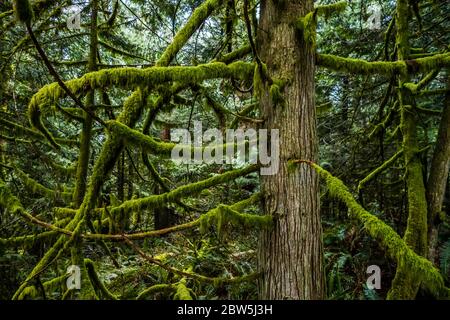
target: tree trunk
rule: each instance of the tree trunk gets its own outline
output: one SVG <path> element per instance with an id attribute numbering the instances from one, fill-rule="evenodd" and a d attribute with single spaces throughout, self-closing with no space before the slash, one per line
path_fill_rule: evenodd
<path id="1" fill-rule="evenodd" d="M 420 255 L 426 256 L 427 248 L 427 208 L 426 193 L 422 170 L 422 164 L 418 154 L 419 148 L 417 133 L 417 116 L 414 110 L 415 103 L 414 98 L 404 84 L 410 82 L 410 77 L 407 73 L 399 76 L 398 95 L 400 106 L 401 123 L 400 127 L 403 137 L 403 150 L 406 174 L 408 213 L 407 227 L 403 238 L 410 248 Z M 416 297 L 421 282 L 417 280 L 417 276 L 410 272 L 410 266 L 403 262 L 397 264 L 396 274 L 392 282 L 392 286 L 388 294 L 387 299 L 393 299 L 410 300 Z M 398 60 L 408 60 L 410 48 L 409 45 L 409 33 L 408 28 L 409 8 L 407 0 L 397 0 L 397 7 L 396 19 L 397 27 L 397 40 Z"/>
<path id="2" fill-rule="evenodd" d="M 286 1 L 262 0 L 261 5 L 261 21 L 258 31 L 259 51 L 261 59 L 267 66 L 268 75 L 273 79 L 286 79 L 287 83 L 281 91 L 285 102 L 276 104 L 269 92 L 270 84 L 263 85 L 259 90 L 262 117 L 267 120 L 264 125 L 267 129 L 279 129 L 280 143 L 280 166 L 278 174 L 261 177 L 265 213 L 275 216 L 274 228 L 262 232 L 258 256 L 259 269 L 263 274 L 260 284 L 260 299 L 324 299 L 324 284 L 322 240 L 319 205 L 319 190 L 318 177 L 315 171 L 305 164 L 288 170 L 288 159 L 303 159 L 317 162 L 318 146 L 316 130 L 314 72 L 315 68 L 314 51 L 311 44 L 305 41 L 295 27 L 295 20 L 313 10 L 313 0 L 292 0 Z"/>

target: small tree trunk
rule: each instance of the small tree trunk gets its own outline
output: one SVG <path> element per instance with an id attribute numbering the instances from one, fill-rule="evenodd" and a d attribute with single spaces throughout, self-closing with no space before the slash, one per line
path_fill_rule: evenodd
<path id="1" fill-rule="evenodd" d="M 446 94 L 444 108 L 439 128 L 437 140 L 435 144 L 435 148 L 431 164 L 430 173 L 427 185 L 428 215 L 428 236 L 429 246 L 428 257 L 432 262 L 436 262 L 436 249 L 438 232 L 436 222 L 438 216 L 442 209 L 449 171 L 450 157 L 450 68 L 448 71 L 448 82 L 447 87 L 449 90 Z"/>

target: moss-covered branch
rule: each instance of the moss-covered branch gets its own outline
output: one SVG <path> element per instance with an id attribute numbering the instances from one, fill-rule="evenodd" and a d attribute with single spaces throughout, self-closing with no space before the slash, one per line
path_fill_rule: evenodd
<path id="1" fill-rule="evenodd" d="M 411 60 L 403 60 L 388 62 L 379 62 L 381 61 L 369 62 L 361 59 L 347 58 L 326 54 L 316 54 L 316 64 L 334 71 L 344 72 L 354 74 L 377 74 L 389 76 L 397 74 L 405 75 L 409 73 L 427 72 L 445 67 L 450 66 L 450 54 L 446 53 L 444 54 L 436 54 L 430 57 L 422 58 Z"/>
<path id="2" fill-rule="evenodd" d="M 407 73 L 407 68 L 406 63 L 402 61 L 388 62 L 369 62 L 361 59 L 347 58 L 326 54 L 316 54 L 316 64 L 323 67 L 336 71 L 349 73 L 354 74 L 379 74 L 389 76 L 396 74 L 403 73 Z"/>
<path id="3" fill-rule="evenodd" d="M 175 284 L 158 284 L 150 287 L 140 292 L 136 298 L 136 300 L 143 300 L 147 298 L 147 297 L 156 293 L 162 292 L 173 291 L 177 290 L 177 285 Z"/>
<path id="4" fill-rule="evenodd" d="M 84 263 L 86 268 L 89 279 L 94 289 L 97 293 L 101 293 L 102 296 L 110 300 L 118 300 L 118 297 L 109 291 L 102 281 L 100 280 L 96 271 L 95 268 L 93 261 L 89 259 L 84 259 Z"/>
<path id="5" fill-rule="evenodd" d="M 248 79 L 252 77 L 254 69 L 253 64 L 242 62 L 236 62 L 228 65 L 217 62 L 203 65 L 180 67 L 182 66 L 167 67 L 151 67 L 146 69 L 132 68 L 116 68 L 88 73 L 80 78 L 72 80 L 66 82 L 67 87 L 76 95 L 82 94 L 93 89 L 103 89 L 112 86 L 117 86 L 121 88 L 134 89 L 140 86 L 151 87 L 156 84 L 174 81 L 183 83 L 188 82 L 201 82 L 208 79 L 221 78 L 229 78 Z M 58 83 L 52 83 L 41 88 L 32 98 L 28 107 L 29 116 L 32 126 L 40 131 L 55 144 L 54 139 L 45 127 L 41 120 L 41 114 L 51 111 L 51 106 L 59 100 L 66 96 L 66 91 L 62 89 Z"/>
<path id="6" fill-rule="evenodd" d="M 364 186 L 366 184 L 377 176 L 385 170 L 392 164 L 403 154 L 403 150 L 399 150 L 399 151 L 392 156 L 392 157 L 387 160 L 380 166 L 375 169 L 371 172 L 363 179 L 359 182 L 358 187 L 358 191 L 361 190 Z"/>
<path id="7" fill-rule="evenodd" d="M 344 202 L 347 206 L 349 210 L 349 215 L 364 225 L 365 229 L 374 239 L 378 240 L 380 244 L 386 251 L 389 256 L 399 265 L 404 265 L 415 281 L 422 282 L 432 292 L 442 296 L 444 298 L 449 296 L 450 290 L 445 287 L 443 278 L 438 269 L 436 269 L 432 263 L 423 257 L 414 252 L 404 240 L 389 226 L 378 218 L 367 211 L 356 201 L 351 193 L 341 180 L 332 176 L 329 172 L 312 162 L 299 160 L 301 161 L 292 161 L 293 164 L 298 163 L 307 163 L 314 168 L 325 181 L 328 187 L 330 194 Z"/>
<path id="8" fill-rule="evenodd" d="M 111 213 L 118 212 L 124 210 L 124 212 L 130 212 L 140 210 L 151 207 L 160 206 L 186 197 L 195 195 L 199 193 L 203 190 L 211 187 L 246 175 L 256 171 L 259 169 L 259 165 L 252 165 L 242 169 L 237 169 L 223 173 L 201 181 L 185 185 L 168 192 L 158 195 L 154 195 L 138 199 L 125 201 L 120 206 L 110 209 Z"/>
<path id="9" fill-rule="evenodd" d="M 347 1 L 341 1 L 336 3 L 328 5 L 317 6 L 313 11 L 302 17 L 297 20 L 297 28 L 303 32 L 304 38 L 315 46 L 316 40 L 317 17 L 323 17 L 327 19 L 334 13 L 338 13 L 344 11 L 347 5 Z"/>
<path id="10" fill-rule="evenodd" d="M 157 265 L 162 268 L 169 272 L 188 278 L 207 283 L 211 283 L 217 286 L 224 284 L 234 284 L 241 283 L 247 281 L 252 281 L 260 275 L 258 273 L 254 273 L 239 277 L 228 278 L 214 277 L 209 277 L 196 273 L 183 271 L 170 266 L 164 263 L 160 260 L 152 257 L 148 255 L 140 248 L 129 239 L 125 235 L 124 237 L 126 242 L 144 259 L 150 263 Z"/>
<path id="11" fill-rule="evenodd" d="M 166 49 L 162 56 L 159 59 L 157 63 L 158 66 L 164 66 L 169 65 L 179 51 L 190 38 L 194 33 L 203 23 L 216 8 L 223 4 L 224 0 L 207 0 L 196 8 L 189 20 L 177 33 L 172 42 Z"/>
<path id="12" fill-rule="evenodd" d="M 32 192 L 40 195 L 50 199 L 68 201 L 70 201 L 72 197 L 72 193 L 68 192 L 62 192 L 53 190 L 46 187 L 31 178 L 25 173 L 21 170 L 15 166 L 14 170 L 15 172 L 22 182 L 24 186 Z"/>

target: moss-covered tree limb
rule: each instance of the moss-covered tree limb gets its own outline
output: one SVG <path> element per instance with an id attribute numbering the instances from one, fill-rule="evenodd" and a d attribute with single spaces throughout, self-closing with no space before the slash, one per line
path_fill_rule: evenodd
<path id="1" fill-rule="evenodd" d="M 224 55 L 215 60 L 215 61 L 222 62 L 228 64 L 237 60 L 244 57 L 252 52 L 251 46 L 247 45 L 246 45 L 242 47 Z"/>
<path id="2" fill-rule="evenodd" d="M 61 192 L 50 189 L 44 186 L 28 176 L 25 172 L 16 167 L 15 166 L 14 171 L 20 179 L 26 188 L 35 193 L 50 199 L 68 201 L 70 201 L 72 197 L 72 193 L 68 192 Z"/>
<path id="3" fill-rule="evenodd" d="M 383 163 L 383 164 L 372 171 L 363 179 L 359 182 L 358 187 L 358 191 L 362 189 L 363 188 L 365 184 L 372 180 L 381 173 L 388 168 L 403 154 L 403 150 L 400 150 L 396 153 L 390 158 Z"/>
<path id="4" fill-rule="evenodd" d="M 64 229 L 71 232 L 71 236 L 68 240 L 65 235 L 61 235 L 50 249 L 46 253 L 30 273 L 14 295 L 13 299 L 17 298 L 21 292 L 34 277 L 42 272 L 66 250 L 70 247 L 76 237 L 80 235 L 86 214 L 94 208 L 99 196 L 100 189 L 106 179 L 123 147 L 120 137 L 114 136 L 110 136 L 105 143 L 94 166 L 93 173 L 90 178 L 90 182 L 82 204 L 71 221 Z M 124 110 L 117 119 L 128 126 L 133 126 L 139 118 L 143 108 L 143 99 L 141 90 L 137 90 L 124 102 Z"/>
<path id="5" fill-rule="evenodd" d="M 207 283 L 211 283 L 217 286 L 223 284 L 232 284 L 241 283 L 247 281 L 252 281 L 257 278 L 260 274 L 255 273 L 239 277 L 229 278 L 213 277 L 209 277 L 199 274 L 191 272 L 186 272 L 175 268 L 168 265 L 164 263 L 160 260 L 154 258 L 148 255 L 140 248 L 129 239 L 125 236 L 122 236 L 125 238 L 125 242 L 129 244 L 143 259 L 164 269 L 169 272 L 188 278 Z"/>
<path id="6" fill-rule="evenodd" d="M 415 103 L 414 99 L 409 90 L 403 85 L 411 81 L 408 73 L 404 73 L 399 76 L 398 93 L 401 119 L 400 120 L 400 128 L 403 138 L 402 143 L 406 174 L 406 180 L 408 207 L 408 215 L 407 224 L 404 236 L 405 243 L 414 251 L 419 255 L 426 256 L 427 250 L 427 205 L 425 185 L 423 179 L 422 164 L 418 156 L 419 148 L 417 134 L 417 117 L 412 107 Z M 388 299 L 414 299 L 420 286 L 420 281 L 416 281 L 416 276 L 412 273 L 408 265 L 404 263 L 399 263 L 396 272 L 391 288 L 388 294 Z M 408 22 L 409 13 L 408 0 L 397 0 L 397 7 L 396 17 L 397 25 L 397 48 L 399 60 L 408 60 L 410 52 Z M 439 67 L 433 63 L 432 69 Z"/>
<path id="7" fill-rule="evenodd" d="M 192 221 L 182 224 L 162 229 L 149 231 L 125 234 L 126 237 L 131 240 L 139 240 L 147 238 L 156 237 L 193 228 L 198 227 L 204 231 L 210 226 L 217 226 L 220 231 L 223 224 L 229 222 L 236 226 L 253 227 L 269 227 L 272 221 L 271 217 L 265 216 L 245 214 L 237 212 L 244 209 L 260 200 L 260 194 L 255 194 L 251 197 L 228 206 L 220 205 L 204 214 Z M 123 234 L 100 234 L 87 233 L 80 234 L 80 238 L 91 240 L 124 241 Z M 63 228 L 43 222 L 35 218 L 27 216 L 27 220 L 50 230 L 54 233 L 59 233 L 68 236 L 73 236 L 73 232 Z M 2 239 L 6 241 L 9 239 Z"/>
<path id="8" fill-rule="evenodd" d="M 194 33 L 203 23 L 210 15 L 212 12 L 224 3 L 224 0 L 205 0 L 201 5 L 197 7 L 188 21 L 177 33 L 172 42 L 166 49 L 162 55 L 157 62 L 157 66 L 165 66 L 169 65 L 179 51 L 191 37 Z"/>
<path id="9" fill-rule="evenodd" d="M 97 293 L 98 296 L 99 292 L 104 298 L 111 300 L 118 300 L 118 297 L 109 291 L 107 287 L 105 285 L 99 278 L 94 265 L 93 261 L 89 259 L 85 259 L 84 262 L 85 268 L 86 266 L 88 276 L 91 283 L 94 289 Z"/>
<path id="10" fill-rule="evenodd" d="M 160 84 L 173 81 L 182 83 L 189 82 L 201 82 L 208 79 L 221 78 L 230 78 L 247 79 L 251 78 L 254 70 L 253 64 L 242 62 L 237 62 L 227 65 L 218 62 L 196 66 L 189 66 L 183 67 L 179 66 L 169 67 L 153 67 L 145 69 L 133 68 L 122 68 L 103 70 L 89 73 L 78 79 L 71 80 L 66 82 L 67 87 L 75 94 L 82 94 L 89 90 L 98 89 L 103 89 L 112 86 L 128 89 L 134 89 L 139 86 L 150 87 L 157 83 Z M 58 83 L 54 83 L 45 86 L 38 91 L 31 99 L 28 109 L 31 124 L 55 144 L 54 139 L 45 127 L 41 120 L 41 114 L 51 111 L 51 105 L 66 96 L 66 91 L 62 89 Z"/>
<path id="11" fill-rule="evenodd" d="M 86 189 L 87 181 L 88 165 L 90 153 L 90 146 L 92 135 L 93 117 L 88 113 L 84 112 L 84 119 L 82 129 L 80 136 L 80 147 L 78 157 L 77 165 L 75 189 L 73 197 L 75 207 L 78 208 L 82 203 Z M 91 7 L 90 40 L 90 48 L 88 62 L 88 71 L 93 72 L 97 70 L 98 30 L 97 24 L 98 6 L 98 0 L 92 0 L 90 3 Z M 95 90 L 90 90 L 86 99 L 86 107 L 94 114 L 93 107 L 95 104 Z"/>
<path id="12" fill-rule="evenodd" d="M 432 81 L 435 79 L 438 74 L 439 74 L 440 70 L 438 69 L 439 70 L 434 70 L 425 75 L 417 84 L 411 83 L 405 83 L 404 86 L 405 87 L 411 91 L 411 93 L 416 94 L 425 87 Z"/>
<path id="13" fill-rule="evenodd" d="M 308 13 L 307 15 L 298 19 L 296 23 L 298 29 L 302 31 L 304 38 L 312 44 L 315 45 L 316 41 L 317 17 L 323 17 L 327 19 L 334 13 L 338 13 L 344 11 L 347 5 L 347 1 L 341 1 L 336 3 L 328 5 L 324 5 L 315 7 L 313 11 Z"/>
<path id="14" fill-rule="evenodd" d="M 52 147 L 42 139 L 46 137 L 39 132 L 26 127 L 11 121 L 7 120 L 3 118 L 0 118 L 0 123 L 4 128 L 8 128 L 12 130 L 14 134 L 16 134 L 25 137 L 32 138 L 39 142 L 43 143 L 50 147 Z M 55 140 L 57 144 L 71 146 L 77 146 L 79 141 L 70 139 L 56 138 Z M 10 130 L 7 131 L 11 132 Z"/>
<path id="15" fill-rule="evenodd" d="M 117 212 L 123 210 L 126 212 L 130 212 L 156 206 L 160 206 L 170 202 L 174 202 L 185 197 L 195 195 L 199 193 L 203 190 L 211 187 L 246 175 L 256 171 L 259 169 L 259 165 L 252 165 L 244 168 L 232 170 L 195 183 L 188 184 L 177 188 L 169 192 L 158 195 L 154 195 L 138 199 L 125 201 L 121 205 L 110 209 L 111 213 Z"/>
<path id="16" fill-rule="evenodd" d="M 428 72 L 437 69 L 450 66 L 450 54 L 447 53 L 443 54 L 436 54 L 430 57 L 411 60 L 403 60 L 388 62 L 379 62 L 381 61 L 369 62 L 361 59 L 347 58 L 337 56 L 328 54 L 316 54 L 316 62 L 318 66 L 327 68 L 331 70 L 355 74 L 377 74 L 391 76 L 396 74 L 405 75 L 409 73 Z"/>
<path id="17" fill-rule="evenodd" d="M 177 288 L 176 284 L 158 284 L 150 287 L 140 292 L 136 298 L 136 300 L 143 300 L 147 298 L 147 297 L 156 293 L 162 292 L 173 291 L 177 289 Z"/>

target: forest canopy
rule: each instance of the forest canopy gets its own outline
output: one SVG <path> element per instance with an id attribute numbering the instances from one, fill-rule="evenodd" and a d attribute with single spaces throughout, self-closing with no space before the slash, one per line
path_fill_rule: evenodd
<path id="1" fill-rule="evenodd" d="M 450 157 L 450 5 L 447 0 L 347 1 L 323 0 L 79 0 L 1 0 L 0 4 L 0 300 L 95 300 L 324 299 L 400 300 L 450 299 L 450 189 L 448 184 Z"/>

